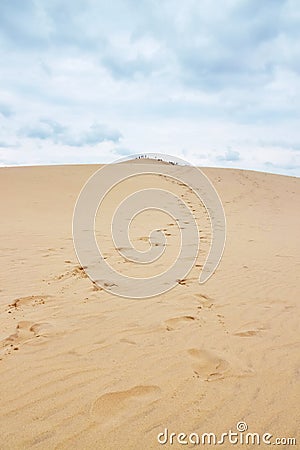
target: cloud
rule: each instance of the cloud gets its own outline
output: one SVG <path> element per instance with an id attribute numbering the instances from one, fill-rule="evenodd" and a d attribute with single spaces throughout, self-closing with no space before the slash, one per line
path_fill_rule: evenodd
<path id="1" fill-rule="evenodd" d="M 49 119 L 41 119 L 38 124 L 33 127 L 31 126 L 25 126 L 19 130 L 19 135 L 31 139 L 49 140 L 57 144 L 61 144 L 73 147 L 93 146 L 106 141 L 117 142 L 121 139 L 121 134 L 119 131 L 108 128 L 106 125 L 95 123 L 90 126 L 88 130 L 83 131 L 79 133 L 74 132 L 57 122 Z"/>
<path id="2" fill-rule="evenodd" d="M 1 141 L 0 142 L 0 148 L 12 148 L 16 147 L 16 144 L 12 144 L 7 142 Z"/>
<path id="3" fill-rule="evenodd" d="M 66 130 L 66 127 L 63 126 L 55 121 L 48 119 L 41 119 L 37 125 L 33 126 L 25 126 L 19 130 L 19 135 L 25 137 L 33 139 L 40 139 L 44 140 L 46 139 L 50 139 L 54 141 L 59 141 L 59 139 L 63 138 L 63 134 Z"/>
<path id="4" fill-rule="evenodd" d="M 78 136 L 64 135 L 61 141 L 64 145 L 65 144 L 72 146 L 81 147 L 85 145 L 90 146 L 96 145 L 105 141 L 118 142 L 122 137 L 121 133 L 117 130 L 109 129 L 106 125 L 100 124 L 94 123 L 96 124 L 91 125 L 89 129 L 83 132 Z"/>
<path id="5" fill-rule="evenodd" d="M 136 153 L 126 148 L 121 148 L 117 147 L 119 148 L 114 148 L 113 150 L 115 154 L 119 157 L 124 156 L 128 156 L 134 153 Z"/>
<path id="6" fill-rule="evenodd" d="M 19 155 L 21 163 L 35 161 L 41 163 L 70 161 L 70 146 L 74 162 L 85 162 L 89 151 L 93 162 L 98 155 L 102 160 L 113 159 L 123 149 L 131 149 L 130 153 L 154 151 L 182 156 L 192 162 L 266 170 L 265 161 L 272 162 L 274 171 L 283 170 L 290 174 L 298 173 L 300 130 L 298 125 L 300 118 L 300 3 L 296 0 L 244 0 L 240 2 L 224 0 L 220 8 L 218 0 L 152 1 L 116 0 L 112 2 L 98 2 L 94 0 L 47 0 L 43 2 L 13 0 L 0 2 L 0 99 L 1 141 L 13 143 L 17 134 L 23 153 L 10 150 L 12 162 Z M 122 137 L 122 148 L 115 149 Z M 53 152 L 53 144 L 60 151 Z M 5 160 L 9 160 L 8 146 Z"/>
<path id="7" fill-rule="evenodd" d="M 9 105 L 0 103 L 0 113 L 3 117 L 8 118 L 12 116 L 13 115 L 13 111 L 11 107 Z"/>
<path id="8" fill-rule="evenodd" d="M 140 58 L 136 58 L 132 60 L 125 60 L 120 57 L 114 57 L 111 55 L 103 57 L 102 63 L 116 79 L 132 79 L 138 75 L 147 75 L 153 71 L 154 69 L 151 63 L 145 60 Z"/>
<path id="9" fill-rule="evenodd" d="M 234 151 L 230 149 L 228 149 L 225 153 L 224 155 L 220 155 L 216 158 L 220 161 L 228 161 L 230 162 L 235 161 L 239 161 L 240 159 L 240 154 L 238 151 Z"/>
<path id="10" fill-rule="evenodd" d="M 264 164 L 267 169 L 271 169 L 271 171 L 277 170 L 279 169 L 280 171 L 280 168 L 282 172 L 294 170 L 300 169 L 300 164 L 296 164 L 295 161 L 285 164 L 274 164 L 274 163 L 270 161 L 266 161 Z"/>
<path id="11" fill-rule="evenodd" d="M 276 140 L 273 139 L 265 141 L 266 140 L 261 140 L 257 142 L 261 147 L 273 147 L 283 149 L 290 149 L 295 151 L 299 151 L 300 149 L 300 141 L 296 142 L 295 141 L 283 140 L 280 139 Z"/>

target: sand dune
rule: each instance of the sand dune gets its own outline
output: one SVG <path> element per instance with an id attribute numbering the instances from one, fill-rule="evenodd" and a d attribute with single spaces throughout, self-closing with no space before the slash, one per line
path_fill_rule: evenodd
<path id="1" fill-rule="evenodd" d="M 152 299 L 136 300 L 117 297 L 93 284 L 79 265 L 73 248 L 72 233 L 72 215 L 75 202 L 81 188 L 97 165 L 8 168 L 0 168 L 1 207 L 0 342 L 0 449 L 161 449 L 156 436 L 166 428 L 173 433 L 211 432 L 220 435 L 230 429 L 235 430 L 238 421 L 246 422 L 251 432 L 270 433 L 275 437 L 297 437 L 300 412 L 299 309 L 300 183 L 298 178 L 231 169 L 202 169 L 216 187 L 223 203 L 227 221 L 227 241 L 222 261 L 212 278 L 202 286 L 198 284 L 199 272 L 209 246 L 209 224 L 196 200 L 185 187 L 175 184 L 172 188 L 189 202 L 202 225 L 203 246 L 196 265 L 185 280 L 180 281 L 175 289 Z M 147 236 L 157 222 L 165 230 L 169 244 L 163 265 L 159 260 L 153 270 L 158 271 L 173 259 L 178 241 L 178 229 L 170 219 L 147 212 L 145 217 L 134 224 L 132 241 L 141 249 L 147 249 Z M 135 273 L 131 265 L 116 257 L 105 221 L 121 195 L 135 188 L 135 182 L 123 191 L 114 193 L 98 219 L 97 236 L 110 263 L 128 275 Z M 161 187 L 167 186 L 168 181 L 160 179 Z M 254 448 L 237 444 L 234 448 Z M 183 448 L 178 442 L 170 448 Z"/>

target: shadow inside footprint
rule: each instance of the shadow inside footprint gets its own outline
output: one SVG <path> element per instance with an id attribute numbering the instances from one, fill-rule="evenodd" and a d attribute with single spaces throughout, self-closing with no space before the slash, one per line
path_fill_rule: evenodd
<path id="1" fill-rule="evenodd" d="M 260 331 L 261 330 L 246 330 L 248 331 L 243 331 L 234 333 L 235 336 L 244 337 L 249 337 L 259 335 Z"/>

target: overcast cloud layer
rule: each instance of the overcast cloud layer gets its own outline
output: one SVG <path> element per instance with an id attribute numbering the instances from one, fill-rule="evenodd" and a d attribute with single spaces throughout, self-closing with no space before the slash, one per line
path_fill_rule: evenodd
<path id="1" fill-rule="evenodd" d="M 202 166 L 237 167 L 299 176 L 300 171 L 300 2 L 296 0 L 188 0 L 183 1 L 145 0 L 100 1 L 92 0 L 0 0 L 0 165 L 108 162 L 130 153 L 151 152 L 168 153 Z"/>

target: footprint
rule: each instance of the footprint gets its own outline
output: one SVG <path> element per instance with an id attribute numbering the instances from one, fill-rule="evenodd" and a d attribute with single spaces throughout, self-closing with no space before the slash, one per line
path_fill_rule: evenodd
<path id="1" fill-rule="evenodd" d="M 176 280 L 178 284 L 182 285 L 186 285 L 187 283 L 187 279 L 178 279 Z"/>
<path id="2" fill-rule="evenodd" d="M 177 317 L 169 319 L 165 321 L 167 331 L 172 331 L 179 328 L 181 324 L 189 323 L 196 320 L 197 319 L 193 316 L 187 315 L 185 316 Z"/>
<path id="3" fill-rule="evenodd" d="M 214 304 L 213 305 L 212 299 L 208 296 L 204 294 L 202 294 L 198 293 L 200 294 L 195 294 L 195 296 L 199 302 L 201 307 L 206 308 L 212 308 Z"/>
<path id="4" fill-rule="evenodd" d="M 112 287 L 117 286 L 115 283 L 108 281 L 101 280 L 102 283 L 103 281 L 103 286 L 108 289 Z M 101 281 L 99 280 L 98 280 L 99 282 Z"/>
<path id="5" fill-rule="evenodd" d="M 234 333 L 232 333 L 236 336 L 243 337 L 250 337 L 258 335 L 262 332 L 260 331 L 265 331 L 266 329 L 266 327 L 262 325 L 260 326 L 258 326 L 252 322 L 253 323 L 244 324 L 243 328 L 242 328 Z"/>
<path id="6" fill-rule="evenodd" d="M 103 288 L 97 285 L 96 282 L 92 281 L 93 286 L 92 287 L 90 290 L 91 291 L 102 291 L 103 289 Z"/>
<path id="7" fill-rule="evenodd" d="M 19 345 L 29 341 L 36 337 L 39 337 L 40 327 L 44 325 L 44 324 L 27 321 L 20 321 L 17 325 L 15 333 L 12 334 L 0 342 L 1 355 L 10 354 L 12 350 L 19 350 Z"/>
<path id="8" fill-rule="evenodd" d="M 189 355 L 193 358 L 194 361 L 192 365 L 195 374 L 200 378 L 205 381 L 212 381 L 224 378 L 225 375 L 229 368 L 229 363 L 210 352 L 205 350 L 197 349 L 192 348 L 188 350 Z"/>
<path id="9" fill-rule="evenodd" d="M 56 329 L 49 323 L 45 322 L 41 323 L 35 323 L 30 327 L 30 331 L 31 331 L 34 333 L 35 337 L 39 337 L 41 336 L 46 337 L 53 333 L 53 328 Z"/>
<path id="10" fill-rule="evenodd" d="M 234 333 L 235 336 L 244 337 L 249 337 L 254 336 L 260 334 L 260 330 L 245 330 L 247 331 L 242 331 Z"/>
<path id="11" fill-rule="evenodd" d="M 67 271 L 64 273 L 55 277 L 54 279 L 57 280 L 67 279 L 72 277 L 81 278 L 88 278 L 88 276 L 85 271 L 86 267 L 76 266 L 75 267 L 72 271 Z"/>
<path id="12" fill-rule="evenodd" d="M 150 241 L 148 236 L 143 236 L 138 239 L 141 241 L 148 242 L 149 244 Z"/>
<path id="13" fill-rule="evenodd" d="M 136 342 L 132 340 L 126 338 L 122 338 L 121 340 L 120 338 L 120 342 L 129 344 L 134 345 L 136 345 Z"/>
<path id="14" fill-rule="evenodd" d="M 210 300 L 211 300 L 209 296 L 208 296 L 204 294 L 198 293 L 196 294 L 195 295 L 195 296 L 201 299 Z"/>
<path id="15" fill-rule="evenodd" d="M 98 417 L 101 421 L 101 423 L 107 422 L 113 419 L 120 419 L 120 417 L 128 418 L 129 417 L 138 414 L 138 412 L 146 403 L 150 404 L 158 398 L 160 391 L 160 387 L 153 385 L 138 385 L 128 390 L 111 392 L 105 394 L 99 397 L 92 405 L 91 412 L 94 417 Z"/>
<path id="16" fill-rule="evenodd" d="M 29 305 L 34 306 L 44 304 L 46 299 L 52 297 L 48 295 L 43 296 L 31 295 L 32 296 L 21 297 L 14 300 L 14 302 L 9 305 L 9 309 L 16 308 L 14 309 L 20 308 L 20 307 Z"/>

